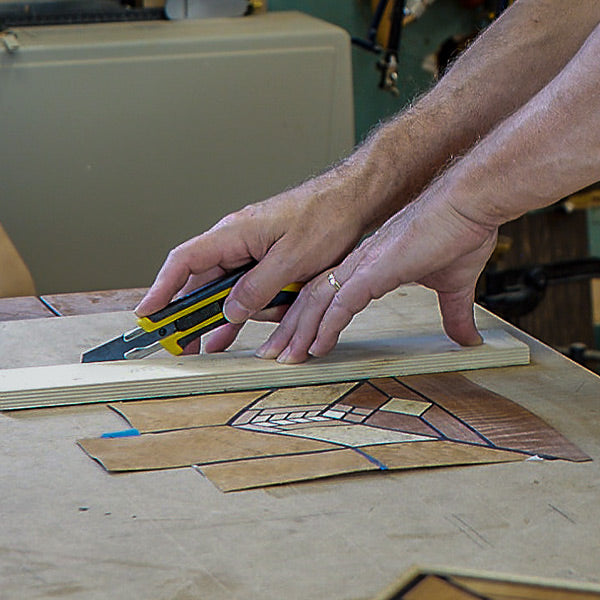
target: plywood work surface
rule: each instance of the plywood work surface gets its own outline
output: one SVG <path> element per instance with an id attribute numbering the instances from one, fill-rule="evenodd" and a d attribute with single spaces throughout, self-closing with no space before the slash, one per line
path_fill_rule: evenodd
<path id="1" fill-rule="evenodd" d="M 379 476 L 353 473 L 360 458 L 337 450 L 326 450 L 330 468 L 347 476 L 225 494 L 191 467 L 111 475 L 82 452 L 75 441 L 123 428 L 123 417 L 99 404 L 0 413 L 0 507 L 0 579 L 2 600 L 69 598 L 76 600 L 139 597 L 166 600 L 175 598 L 289 600 L 328 598 L 335 600 L 366 600 L 374 597 L 412 564 L 443 564 L 456 567 L 598 583 L 598 541 L 600 537 L 600 379 L 479 309 L 476 316 L 484 329 L 505 329 L 531 347 L 531 365 L 464 371 L 466 378 L 519 404 L 555 428 L 592 458 L 593 462 L 535 461 L 390 472 Z M 431 334 L 440 326 L 436 312 L 415 310 L 399 302 L 396 316 L 410 331 L 411 323 Z M 35 340 L 57 354 L 65 353 L 72 340 L 58 337 Z M 363 394 L 351 411 L 368 411 L 382 399 L 376 392 Z M 297 464 L 286 467 L 301 474 L 311 469 L 299 454 Z M 230 482 L 247 472 L 221 473 Z M 263 475 L 268 481 L 270 474 L 265 461 Z M 317 405 L 306 399 L 308 409 Z"/>

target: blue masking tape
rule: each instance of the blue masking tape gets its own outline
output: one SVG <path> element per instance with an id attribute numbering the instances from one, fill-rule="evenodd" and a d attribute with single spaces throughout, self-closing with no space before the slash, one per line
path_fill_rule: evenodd
<path id="1" fill-rule="evenodd" d="M 124 437 L 139 436 L 140 434 L 139 430 L 134 428 L 130 428 L 132 429 L 128 429 L 120 431 L 103 433 L 100 438 L 117 438 Z"/>

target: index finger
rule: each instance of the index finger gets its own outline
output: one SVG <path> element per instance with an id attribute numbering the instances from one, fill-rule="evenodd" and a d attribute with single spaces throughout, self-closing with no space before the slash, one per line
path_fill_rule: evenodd
<path id="1" fill-rule="evenodd" d="M 146 316 L 166 306 L 169 302 L 186 284 L 192 275 L 196 276 L 193 287 L 197 287 L 224 274 L 227 268 L 232 268 L 245 263 L 251 258 L 233 255 L 227 262 L 220 248 L 228 246 L 223 243 L 217 243 L 212 232 L 208 232 L 189 240 L 171 250 L 150 288 L 135 310 L 137 316 Z"/>

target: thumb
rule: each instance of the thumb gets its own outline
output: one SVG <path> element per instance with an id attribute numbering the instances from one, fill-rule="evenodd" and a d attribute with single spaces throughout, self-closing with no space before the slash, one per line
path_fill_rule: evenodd
<path id="1" fill-rule="evenodd" d="M 475 325 L 473 305 L 474 301 L 474 289 L 469 289 L 456 292 L 438 292 L 438 300 L 444 329 L 446 333 L 451 339 L 464 346 L 473 346 L 482 344 L 483 340 Z"/>
<path id="2" fill-rule="evenodd" d="M 285 268 L 275 252 L 273 254 L 268 254 L 236 283 L 224 304 L 224 314 L 227 320 L 232 323 L 241 323 L 262 309 L 277 295 L 280 290 L 294 281 L 294 272 Z"/>

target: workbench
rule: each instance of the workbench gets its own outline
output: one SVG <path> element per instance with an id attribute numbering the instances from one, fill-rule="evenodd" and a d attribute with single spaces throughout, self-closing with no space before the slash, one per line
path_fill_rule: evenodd
<path id="1" fill-rule="evenodd" d="M 369 599 L 413 564 L 436 565 L 600 583 L 600 378 L 523 333 L 478 309 L 478 315 L 491 320 L 531 346 L 531 365 L 464 372 L 469 379 L 515 401 L 542 417 L 593 458 L 593 462 L 537 461 L 348 476 L 224 495 L 192 468 L 110 476 L 78 448 L 75 441 L 123 426 L 120 418 L 101 404 L 0 413 L 0 598 L 5 599 L 71 598 L 218 599 Z M 142 296 L 143 289 L 0 300 L 0 320 L 38 318 L 132 309 Z M 56 344 L 69 344 L 69 340 L 57 339 Z"/>

